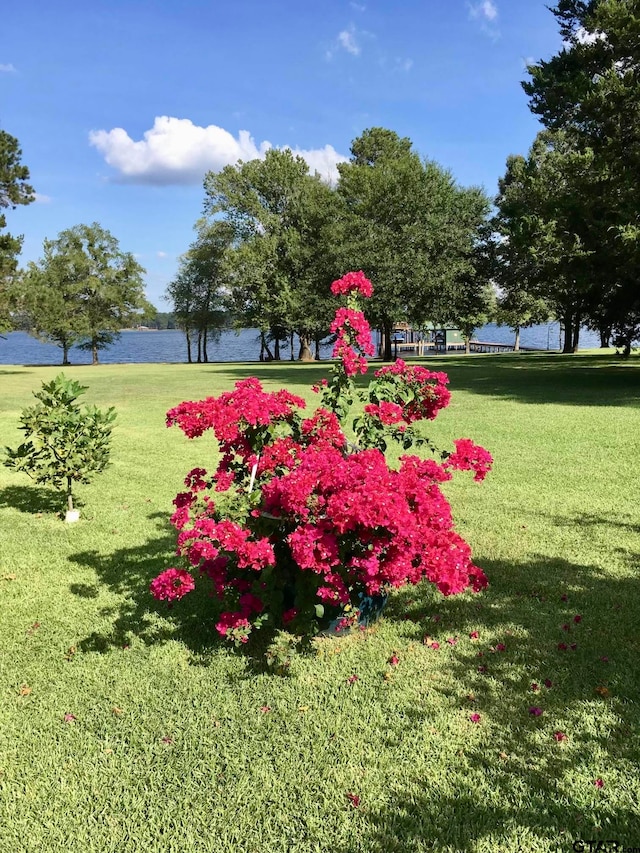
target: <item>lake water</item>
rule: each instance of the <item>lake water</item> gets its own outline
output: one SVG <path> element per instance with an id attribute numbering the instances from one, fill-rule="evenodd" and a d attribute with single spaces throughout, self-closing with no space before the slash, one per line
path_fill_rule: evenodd
<path id="1" fill-rule="evenodd" d="M 186 346 L 184 333 L 178 330 L 158 331 L 124 331 L 119 340 L 99 352 L 100 363 L 172 363 L 186 362 Z M 6 335 L 6 339 L 0 339 L 0 364 L 29 365 L 59 365 L 62 360 L 62 350 L 55 345 L 42 343 L 24 332 L 14 332 Z M 219 341 L 208 343 L 209 362 L 245 362 L 258 361 L 260 349 L 258 330 L 246 329 L 238 333 L 231 331 L 222 332 Z M 559 349 L 559 325 L 555 323 L 521 330 L 521 346 L 540 350 Z M 476 332 L 474 337 L 480 341 L 513 344 L 514 335 L 510 329 L 489 324 Z M 591 348 L 600 346 L 598 334 L 581 330 L 580 348 Z M 91 364 L 91 353 L 72 348 L 70 352 L 71 364 Z M 328 359 L 331 354 L 331 346 L 324 346 L 321 351 L 321 356 Z M 289 359 L 288 348 L 281 351 L 282 359 Z"/>

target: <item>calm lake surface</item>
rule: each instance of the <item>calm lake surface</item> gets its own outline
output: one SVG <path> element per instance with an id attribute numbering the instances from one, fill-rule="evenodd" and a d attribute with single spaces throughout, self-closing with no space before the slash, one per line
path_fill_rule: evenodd
<path id="1" fill-rule="evenodd" d="M 184 333 L 178 330 L 158 331 L 124 331 L 113 345 L 100 351 L 99 358 L 101 363 L 166 363 L 186 362 L 186 346 Z M 6 339 L 0 339 L 0 364 L 27 365 L 59 365 L 62 360 L 62 351 L 57 346 L 40 342 L 23 331 L 6 334 Z M 259 360 L 259 332 L 254 329 L 246 329 L 237 333 L 233 331 L 223 332 L 217 342 L 210 342 L 208 346 L 209 362 L 250 362 Z M 559 349 L 559 325 L 555 323 L 521 330 L 521 346 L 540 350 Z M 512 344 L 514 339 L 513 332 L 507 328 L 489 324 L 476 332 L 475 339 L 488 342 Z M 595 333 L 581 330 L 580 348 L 599 347 L 599 338 Z M 72 364 L 91 364 L 91 353 L 72 348 L 69 357 Z M 332 346 L 324 346 L 321 351 L 322 358 L 330 358 Z M 289 348 L 283 348 L 281 354 L 283 359 L 289 359 Z"/>

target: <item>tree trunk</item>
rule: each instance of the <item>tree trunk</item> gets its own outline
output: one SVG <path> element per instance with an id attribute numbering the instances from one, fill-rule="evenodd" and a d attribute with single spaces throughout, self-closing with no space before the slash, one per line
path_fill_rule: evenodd
<path id="1" fill-rule="evenodd" d="M 315 339 L 315 360 L 318 361 L 320 360 L 320 337 L 316 336 Z"/>
<path id="2" fill-rule="evenodd" d="M 569 354 L 573 352 L 573 318 L 570 314 L 563 318 L 564 342 L 562 350 L 563 354 Z"/>
<path id="3" fill-rule="evenodd" d="M 298 360 L 301 361 L 309 362 L 314 360 L 310 345 L 310 340 L 308 336 L 300 334 L 299 337 L 300 343 L 300 347 L 299 351 Z"/>
<path id="4" fill-rule="evenodd" d="M 63 357 L 62 366 L 66 366 L 70 365 L 68 356 L 69 350 L 69 345 L 65 340 L 62 344 L 63 353 Z"/>
<path id="5" fill-rule="evenodd" d="M 468 355 L 470 354 L 470 335 L 464 335 L 465 350 L 465 354 Z"/>
<path id="6" fill-rule="evenodd" d="M 203 333 L 203 359 L 204 363 L 208 363 L 208 354 L 207 347 L 208 331 L 205 326 Z"/>
<path id="7" fill-rule="evenodd" d="M 73 505 L 72 488 L 72 478 L 67 476 L 67 488 L 66 492 L 67 508 L 70 512 L 74 509 Z"/>
<path id="8" fill-rule="evenodd" d="M 580 330 L 580 316 L 578 313 L 575 318 L 573 331 L 572 352 L 574 353 L 578 353 Z"/>
<path id="9" fill-rule="evenodd" d="M 294 361 L 295 360 L 294 351 L 294 333 L 292 330 L 289 334 L 290 359 L 290 361 Z"/>
<path id="10" fill-rule="evenodd" d="M 272 361 L 274 357 L 269 349 L 268 344 L 266 338 L 265 332 L 261 331 L 261 361 Z"/>
<path id="11" fill-rule="evenodd" d="M 192 345 L 190 331 L 187 327 L 185 331 L 187 347 L 187 351 L 188 363 L 191 364 L 193 363 L 192 356 Z"/>
<path id="12" fill-rule="evenodd" d="M 202 334 L 201 330 L 198 330 L 197 345 L 197 363 L 201 363 L 202 359 Z"/>
<path id="13" fill-rule="evenodd" d="M 624 359 L 630 358 L 631 353 L 632 336 L 628 336 L 625 340 L 622 355 Z"/>
<path id="14" fill-rule="evenodd" d="M 600 348 L 608 348 L 610 345 L 610 339 L 612 331 L 610 327 L 604 327 L 599 329 L 600 341 Z"/>
<path id="15" fill-rule="evenodd" d="M 515 329 L 514 352 L 519 351 L 520 349 L 520 328 L 518 325 Z"/>
<path id="16" fill-rule="evenodd" d="M 382 329 L 383 333 L 382 350 L 382 357 L 383 361 L 390 362 L 392 361 L 392 325 L 390 321 L 384 323 Z"/>
<path id="17" fill-rule="evenodd" d="M 280 344 L 280 340 L 277 333 L 274 340 L 274 351 L 273 356 L 274 360 L 281 361 Z"/>
<path id="18" fill-rule="evenodd" d="M 91 347 L 92 355 L 92 365 L 96 365 L 99 363 L 98 356 L 98 352 L 97 339 L 93 337 L 92 342 L 92 349 Z"/>

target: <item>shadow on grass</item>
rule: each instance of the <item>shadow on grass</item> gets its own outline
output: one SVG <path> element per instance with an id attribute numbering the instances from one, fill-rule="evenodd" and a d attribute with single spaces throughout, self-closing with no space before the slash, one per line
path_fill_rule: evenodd
<path id="1" fill-rule="evenodd" d="M 101 615 L 113 618 L 111 629 L 105 633 L 94 632 L 80 642 L 82 650 L 103 653 L 114 647 L 127 646 L 135 636 L 149 645 L 174 639 L 182 640 L 194 653 L 201 654 L 216 644 L 215 620 L 212 616 L 216 609 L 210 597 L 196 589 L 185 602 L 179 602 L 172 608 L 154 599 L 149 592 L 149 585 L 152 579 L 175 561 L 176 534 L 165 515 L 159 513 L 151 516 L 158 524 L 158 537 L 133 548 L 124 548 L 105 554 L 94 551 L 84 551 L 70 555 L 69 561 L 94 569 L 98 580 L 97 586 L 71 585 L 71 593 L 86 598 L 95 598 L 99 593 L 99 587 L 104 586 L 121 598 L 117 608 L 103 610 Z"/>
<path id="2" fill-rule="evenodd" d="M 358 843 L 338 848 L 343 853 L 365 850 L 393 853 L 408 850 L 473 850 L 504 849 L 500 839 L 520 839 L 521 849 L 532 849 L 531 838 L 537 840 L 535 849 L 570 850 L 576 839 L 617 839 L 620 845 L 640 845 L 640 811 L 635 780 L 640 759 L 638 652 L 637 615 L 640 611 L 640 584 L 637 575 L 613 578 L 595 566 L 542 557 L 514 565 L 478 559 L 492 581 L 488 591 L 479 597 L 463 596 L 436 601 L 436 596 L 427 592 L 408 607 L 409 619 L 401 630 L 409 642 L 422 639 L 425 632 L 444 649 L 448 637 L 457 638 L 450 668 L 429 688 L 448 698 L 452 713 L 471 730 L 456 759 L 469 777 L 469 792 L 448 786 L 445 779 L 409 778 L 405 786 L 390 790 L 387 805 L 363 810 Z M 430 721 L 428 704 L 409 706 L 401 725 L 390 727 L 392 737 L 407 737 Z M 415 590 L 402 590 L 389 608 L 391 616 L 401 617 Z M 638 565 L 638 554 L 629 556 L 629 570 Z M 476 712 L 481 717 L 477 727 L 468 717 Z M 593 781 L 602 777 L 605 787 L 598 791 Z M 566 741 L 556 742 L 555 732 L 565 733 Z M 469 632 L 478 630 L 478 639 L 469 639 Z M 531 713 L 532 708 L 542 709 L 539 717 Z"/>
<path id="3" fill-rule="evenodd" d="M 38 513 L 60 513 L 64 509 L 65 499 L 63 494 L 50 488 L 26 485 L 28 486 L 8 486 L 0 491 L 0 508 L 13 508 L 25 513 L 33 514 Z M 82 506 L 81 502 L 75 501 L 77 506 Z"/>
<path id="4" fill-rule="evenodd" d="M 461 390 L 533 404 L 556 403 L 591 406 L 640 406 L 640 360 L 624 361 L 610 354 L 579 354 L 575 355 L 518 353 L 485 355 L 429 357 L 411 361 L 432 370 L 442 370 L 449 374 L 451 391 Z M 216 374 L 227 374 L 232 382 L 254 374 L 263 381 L 283 387 L 298 386 L 302 383 L 312 385 L 329 375 L 330 362 L 321 362 L 313 364 L 273 362 L 241 365 L 235 364 L 222 365 L 216 368 Z M 365 377 L 358 377 L 358 384 L 364 387 L 369 379 Z M 370 366 L 376 370 L 382 363 L 374 360 Z"/>

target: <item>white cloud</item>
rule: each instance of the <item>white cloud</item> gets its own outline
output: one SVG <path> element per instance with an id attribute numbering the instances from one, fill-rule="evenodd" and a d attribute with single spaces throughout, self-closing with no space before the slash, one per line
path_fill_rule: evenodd
<path id="1" fill-rule="evenodd" d="M 240 159 L 244 161 L 263 157 L 273 145 L 265 140 L 258 145 L 247 130 L 240 130 L 236 139 L 229 131 L 215 125 L 200 127 L 189 120 L 166 116 L 155 117 L 154 126 L 143 134 L 143 139 L 136 141 L 122 128 L 93 131 L 89 134 L 89 141 L 103 156 L 108 165 L 119 173 L 119 179 L 126 182 L 159 185 L 200 183 L 207 171 L 218 171 L 227 165 L 234 165 Z M 317 170 L 326 181 L 337 180 L 337 163 L 347 161 L 330 144 L 322 148 L 306 150 L 291 148 L 294 154 L 298 154 L 306 160 L 312 171 Z"/>
<path id="2" fill-rule="evenodd" d="M 396 61 L 398 69 L 405 72 L 409 72 L 413 66 L 414 62 L 411 58 L 403 59 L 397 58 Z"/>
<path id="3" fill-rule="evenodd" d="M 168 257 L 168 253 L 167 253 L 163 251 L 157 251 L 157 257 L 160 259 L 164 259 Z"/>
<path id="4" fill-rule="evenodd" d="M 0 64 L 0 74 L 1 72 L 8 73 L 15 73 L 17 70 L 13 64 L 11 63 L 6 63 L 4 64 Z"/>
<path id="5" fill-rule="evenodd" d="M 36 192 L 34 194 L 35 203 L 43 204 L 47 204 L 52 201 L 52 197 L 47 195 Z"/>
<path id="6" fill-rule="evenodd" d="M 354 10 L 359 12 L 363 12 L 366 10 L 366 6 L 357 2 L 350 2 L 349 4 Z"/>
<path id="7" fill-rule="evenodd" d="M 349 53 L 354 56 L 359 56 L 361 52 L 361 48 L 357 41 L 355 29 L 352 25 L 351 27 L 340 32 L 337 38 L 338 44 Z"/>
<path id="8" fill-rule="evenodd" d="M 482 19 L 491 23 L 496 21 L 498 17 L 498 10 L 496 4 L 491 0 L 480 0 L 480 2 L 474 4 L 470 3 L 467 4 L 469 9 L 470 17 Z"/>
<path id="9" fill-rule="evenodd" d="M 573 38 L 576 43 L 586 45 L 593 44 L 599 40 L 606 40 L 606 34 L 598 31 L 594 32 L 590 32 L 581 26 L 574 34 Z"/>

